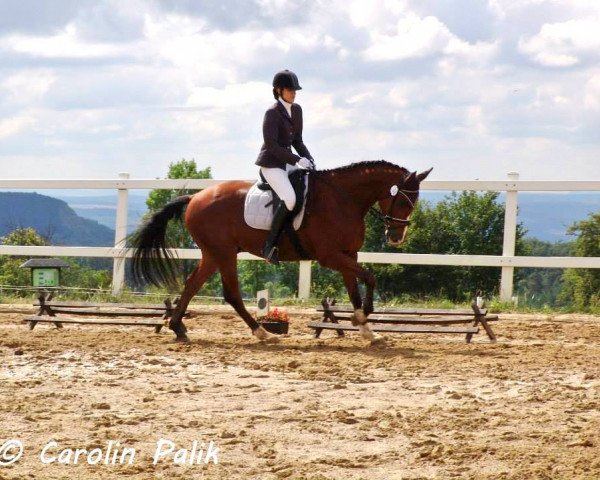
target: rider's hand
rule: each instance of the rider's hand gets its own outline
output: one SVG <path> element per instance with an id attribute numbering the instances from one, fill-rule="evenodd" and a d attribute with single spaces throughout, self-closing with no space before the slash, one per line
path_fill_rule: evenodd
<path id="1" fill-rule="evenodd" d="M 309 158 L 302 157 L 298 160 L 297 164 L 302 168 L 307 169 L 314 169 L 314 165 L 311 160 L 307 159 Z"/>

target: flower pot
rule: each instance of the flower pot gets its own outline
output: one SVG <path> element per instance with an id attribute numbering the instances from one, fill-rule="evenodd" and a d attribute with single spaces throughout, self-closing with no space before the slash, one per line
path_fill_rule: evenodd
<path id="1" fill-rule="evenodd" d="M 260 323 L 266 331 L 271 333 L 278 334 L 287 334 L 289 327 L 289 322 L 273 321 L 265 321 Z"/>

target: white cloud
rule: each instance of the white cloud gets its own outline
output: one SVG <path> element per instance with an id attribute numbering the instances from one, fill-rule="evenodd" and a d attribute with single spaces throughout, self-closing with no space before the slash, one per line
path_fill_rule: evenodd
<path id="1" fill-rule="evenodd" d="M 14 52 L 36 56 L 51 58 L 96 58 L 113 56 L 127 53 L 127 48 L 105 43 L 96 43 L 84 42 L 78 37 L 76 25 L 70 23 L 58 34 L 48 37 L 35 36 L 13 35 L 7 38 L 4 43 Z"/>
<path id="2" fill-rule="evenodd" d="M 312 129 L 323 129 L 327 130 L 343 128 L 351 125 L 349 109 L 336 107 L 331 94 L 321 94 L 319 95 L 311 95 L 309 98 L 311 107 L 310 112 L 306 113 L 304 123 Z"/>
<path id="3" fill-rule="evenodd" d="M 366 91 L 353 95 L 346 100 L 346 103 L 353 106 L 356 105 L 365 104 L 365 102 L 369 102 L 375 95 L 373 91 Z"/>
<path id="4" fill-rule="evenodd" d="M 563 92 L 561 86 L 554 84 L 547 84 L 536 87 L 535 92 L 535 100 L 529 105 L 533 108 L 538 109 L 543 109 L 547 111 L 554 108 L 568 108 L 571 103 L 571 100 L 566 92 Z"/>
<path id="5" fill-rule="evenodd" d="M 27 115 L 21 115 L 16 117 L 0 120 L 0 139 L 4 139 L 18 134 L 22 132 L 37 123 L 35 117 Z"/>
<path id="6" fill-rule="evenodd" d="M 584 104 L 585 108 L 591 110 L 596 111 L 600 111 L 600 73 L 596 73 L 588 80 L 585 87 L 584 96 Z"/>
<path id="7" fill-rule="evenodd" d="M 469 106 L 466 110 L 465 121 L 465 125 L 469 131 L 478 135 L 484 135 L 488 133 L 488 129 L 483 108 L 479 105 Z"/>
<path id="8" fill-rule="evenodd" d="M 269 92 L 271 88 L 269 84 L 258 82 L 251 82 L 242 84 L 228 84 L 223 88 L 219 89 L 212 87 L 194 87 L 186 103 L 190 107 L 216 108 L 223 109 L 234 109 L 243 108 L 253 104 L 259 104 L 265 97 L 265 92 Z"/>
<path id="9" fill-rule="evenodd" d="M 388 33 L 372 32 L 371 37 L 372 44 L 363 53 L 363 57 L 369 61 L 379 61 L 400 60 L 423 57 L 440 52 L 447 46 L 453 36 L 442 22 L 434 17 L 421 18 L 411 13 L 398 20 L 395 31 Z"/>
<path id="10" fill-rule="evenodd" d="M 390 90 L 389 94 L 389 98 L 392 104 L 398 107 L 404 108 L 409 105 L 409 99 L 413 95 L 412 89 L 405 85 L 396 85 Z"/>
<path id="11" fill-rule="evenodd" d="M 437 18 L 432 16 L 420 17 L 413 13 L 409 12 L 402 15 L 395 24 L 393 28 L 381 29 L 373 28 L 370 33 L 371 45 L 362 52 L 363 58 L 367 61 L 384 61 L 416 59 L 438 54 L 445 57 L 439 65 L 448 73 L 454 70 L 456 64 L 464 66 L 464 62 L 483 64 L 489 61 L 498 50 L 498 42 L 477 42 L 473 44 L 461 39 L 450 31 L 447 26 Z"/>
<path id="12" fill-rule="evenodd" d="M 579 19 L 558 23 L 544 24 L 538 34 L 531 36 L 525 36 L 520 39 L 518 47 L 520 52 L 528 56 L 536 63 L 549 67 L 569 67 L 580 63 L 583 55 L 592 53 L 597 54 L 600 47 L 600 19 Z"/>
<path id="13" fill-rule="evenodd" d="M 55 166 L 62 157 L 78 176 L 107 177 L 128 169 L 134 178 L 163 176 L 169 162 L 185 157 L 213 167 L 216 178 L 252 177 L 257 173 L 253 163 L 260 146 L 263 113 L 273 100 L 270 85 L 271 75 L 281 68 L 296 69 L 304 88 L 297 99 L 304 109 L 306 143 L 323 169 L 362 159 L 386 158 L 414 169 L 435 166 L 435 178 L 504 178 L 507 170 L 518 170 L 527 178 L 557 175 L 565 158 L 575 158 L 584 168 L 569 175 L 600 178 L 597 152 L 600 145 L 596 127 L 600 124 L 600 74 L 598 69 L 600 2 L 588 0 L 489 0 L 487 9 L 480 7 L 454 15 L 453 9 L 415 0 L 341 1 L 259 0 L 260 8 L 244 6 L 225 17 L 220 2 L 164 2 L 99 0 L 90 5 L 82 3 L 71 13 L 34 26 L 0 31 L 1 78 L 0 83 L 0 126 L 2 175 L 26 178 L 34 164 L 43 175 L 59 177 L 73 173 Z M 523 63 L 523 55 L 542 66 L 574 66 L 578 68 L 533 69 Z M 13 21 L 18 27 L 29 22 L 24 9 L 14 9 Z"/>
<path id="14" fill-rule="evenodd" d="M 326 51 L 336 53 L 341 57 L 347 55 L 340 42 L 327 32 L 323 32 L 303 26 L 284 28 L 280 30 L 266 29 L 249 29 L 230 32 L 209 28 L 205 19 L 172 14 L 168 15 L 153 15 L 147 14 L 145 22 L 145 33 L 149 51 L 157 57 L 180 71 L 190 86 L 200 85 L 217 87 L 226 84 L 234 84 L 244 81 L 244 73 L 250 69 L 258 69 L 262 65 L 269 68 L 275 58 L 285 58 L 298 54 L 315 55 Z"/>
<path id="15" fill-rule="evenodd" d="M 391 20 L 395 18 L 407 11 L 407 2 L 400 0 L 373 0 L 369 1 L 359 0 L 355 0 L 350 2 L 342 0 L 340 4 L 336 5 L 336 9 L 346 10 L 353 25 L 360 28 L 369 28 L 367 29 L 380 28 Z"/>
<path id="16" fill-rule="evenodd" d="M 1 82 L 0 87 L 8 93 L 7 101 L 12 104 L 25 105 L 30 105 L 39 102 L 46 94 L 57 78 L 56 74 L 48 69 L 28 69 L 10 75 Z"/>

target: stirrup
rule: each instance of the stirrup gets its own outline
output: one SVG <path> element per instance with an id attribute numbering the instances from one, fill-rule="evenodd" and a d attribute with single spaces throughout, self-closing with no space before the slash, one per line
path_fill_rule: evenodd
<path id="1" fill-rule="evenodd" d="M 267 263 L 275 265 L 279 265 L 278 254 L 278 247 L 275 245 L 271 247 L 272 248 L 268 251 L 268 253 L 266 247 L 263 251 L 263 254 Z"/>

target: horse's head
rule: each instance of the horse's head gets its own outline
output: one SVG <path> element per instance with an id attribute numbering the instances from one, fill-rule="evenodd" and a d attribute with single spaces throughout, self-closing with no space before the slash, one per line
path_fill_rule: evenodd
<path id="1" fill-rule="evenodd" d="M 430 169 L 421 173 L 413 172 L 398 180 L 389 186 L 389 191 L 385 192 L 385 197 L 379 200 L 379 205 L 383 218 L 385 226 L 385 234 L 388 244 L 398 246 L 404 241 L 410 221 L 410 217 L 418 200 L 420 183 L 428 176 L 432 169 Z"/>

